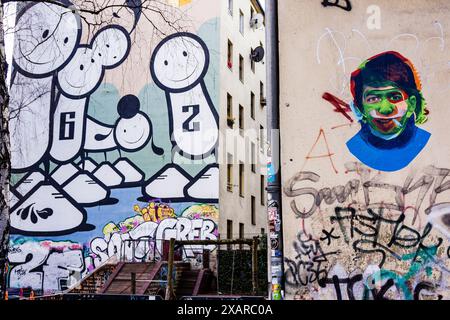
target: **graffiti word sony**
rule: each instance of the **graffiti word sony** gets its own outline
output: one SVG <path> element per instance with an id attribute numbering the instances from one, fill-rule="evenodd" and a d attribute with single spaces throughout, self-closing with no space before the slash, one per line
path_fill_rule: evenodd
<path id="1" fill-rule="evenodd" d="M 111 234 L 105 234 L 104 238 L 97 237 L 92 240 L 90 245 L 92 253 L 94 253 L 94 264 L 96 267 L 114 255 L 119 255 L 123 252 L 127 259 L 132 258 L 133 253 L 131 243 L 122 248 L 125 240 L 129 239 L 136 240 L 144 238 L 149 238 L 156 241 L 156 248 L 157 252 L 162 253 L 162 246 L 163 240 L 168 240 L 172 238 L 179 240 L 193 240 L 197 239 L 204 240 L 216 240 L 217 237 L 215 233 L 216 225 L 213 220 L 205 219 L 191 219 L 181 217 L 177 218 L 169 218 L 165 219 L 159 223 L 149 221 L 143 223 L 126 233 L 115 232 Z M 214 245 L 209 246 L 185 246 L 183 253 L 186 257 L 192 257 L 197 253 L 201 253 L 205 250 L 214 250 Z M 146 244 L 144 241 L 137 244 L 134 253 L 134 258 L 141 259 L 146 255 Z"/>

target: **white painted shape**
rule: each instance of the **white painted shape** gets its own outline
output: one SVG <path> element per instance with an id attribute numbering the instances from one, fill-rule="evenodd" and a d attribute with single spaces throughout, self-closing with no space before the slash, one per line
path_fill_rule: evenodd
<path id="1" fill-rule="evenodd" d="M 88 204 L 98 202 L 107 198 L 107 191 L 101 186 L 91 177 L 85 173 L 80 173 L 71 181 L 63 188 L 77 203 Z"/>
<path id="2" fill-rule="evenodd" d="M 94 171 L 93 175 L 100 181 L 105 185 L 108 187 L 116 186 L 120 185 L 123 181 L 124 180 L 122 176 L 117 172 L 117 170 L 108 163 L 104 163 Z"/>
<path id="3" fill-rule="evenodd" d="M 15 189 L 20 195 L 25 196 L 39 183 L 45 180 L 45 179 L 44 175 L 40 172 L 33 172 L 27 175 L 25 179 L 24 178 L 20 184 L 20 185 L 14 187 Z"/>
<path id="4" fill-rule="evenodd" d="M 219 199 L 219 169 L 216 167 L 212 167 L 203 174 L 187 191 L 189 195 L 194 198 L 205 199 Z"/>
<path id="5" fill-rule="evenodd" d="M 14 47 L 14 29 L 16 18 L 16 7 L 17 3 L 15 1 L 11 2 L 7 2 L 3 4 L 4 11 L 3 22 L 4 20 L 3 27 L 5 48 L 5 58 L 8 66 L 12 66 L 13 53 Z M 10 87 L 12 68 L 8 68 L 6 81 L 7 87 Z"/>
<path id="6" fill-rule="evenodd" d="M 31 79 L 17 73 L 10 91 L 10 120 L 9 124 L 11 141 L 11 164 L 13 169 L 23 169 L 31 166 L 37 163 L 45 153 L 49 145 L 50 126 L 51 78 Z"/>
<path id="7" fill-rule="evenodd" d="M 103 69 L 101 62 L 92 49 L 82 47 L 78 48 L 74 56 L 70 61 L 58 74 L 58 82 L 63 93 L 65 93 L 76 97 L 85 95 L 94 89 L 97 84 L 101 81 Z"/>
<path id="8" fill-rule="evenodd" d="M 183 198 L 184 194 L 183 190 L 185 186 L 189 183 L 189 180 L 184 176 L 175 168 L 167 168 L 161 175 L 146 186 L 145 190 L 148 195 L 155 198 Z"/>
<path id="9" fill-rule="evenodd" d="M 37 271 L 35 270 L 44 263 L 48 256 L 50 249 L 45 246 L 41 246 L 39 242 L 29 241 L 24 243 L 11 245 L 8 256 L 9 263 L 14 265 L 11 269 L 9 279 L 9 287 L 14 288 L 23 288 L 30 287 L 34 289 L 42 289 L 43 275 L 43 271 Z"/>
<path id="10" fill-rule="evenodd" d="M 80 162 L 79 165 L 80 169 L 90 172 L 92 172 L 97 168 L 98 164 L 91 159 L 87 159 L 83 161 L 85 162 Z"/>
<path id="11" fill-rule="evenodd" d="M 93 42 L 92 48 L 93 48 L 95 56 L 99 58 L 103 66 L 111 66 L 116 64 L 123 59 L 127 52 L 129 43 L 128 42 L 127 37 L 123 31 L 117 28 L 109 28 L 104 30 L 98 34 Z M 100 57 L 99 52 L 101 55 Z"/>
<path id="12" fill-rule="evenodd" d="M 148 140 L 150 133 L 150 124 L 147 118 L 142 115 L 138 113 L 133 117 L 129 119 L 121 118 L 118 122 L 115 129 L 115 137 L 117 142 L 120 147 L 126 150 L 135 150 L 141 148 Z"/>
<path id="13" fill-rule="evenodd" d="M 206 54 L 203 48 L 198 41 L 190 37 L 179 36 L 171 39 L 164 43 L 155 54 L 153 65 L 155 75 L 160 83 L 166 87 L 172 89 L 180 89 L 187 88 L 198 80 L 205 68 L 206 60 Z"/>
<path id="14" fill-rule="evenodd" d="M 81 250 L 69 250 L 71 251 L 59 252 L 52 252 L 47 259 L 46 263 L 43 267 L 44 277 L 43 287 L 44 291 L 51 290 L 55 290 L 60 291 L 65 288 L 61 288 L 60 284 L 60 280 L 69 278 L 70 275 L 75 272 L 81 272 L 84 266 L 84 262 L 83 255 Z"/>
<path id="15" fill-rule="evenodd" d="M 101 125 L 87 118 L 86 121 L 86 129 L 85 140 L 83 149 L 86 151 L 99 151 L 111 149 L 116 147 L 116 143 L 114 139 L 113 130 L 113 126 L 109 127 L 104 125 Z M 101 135 L 107 137 L 103 140 L 99 140 L 95 139 L 96 135 Z"/>
<path id="16" fill-rule="evenodd" d="M 79 172 L 79 170 L 74 164 L 70 163 L 58 167 L 52 174 L 51 176 L 57 183 L 61 185 L 72 177 Z"/>
<path id="17" fill-rule="evenodd" d="M 19 200 L 13 192 L 9 192 L 8 199 L 10 208 L 11 207 L 12 207 L 19 202 Z"/>
<path id="18" fill-rule="evenodd" d="M 42 185 L 34 192 L 18 207 L 11 213 L 11 226 L 18 230 L 30 232 L 56 232 L 70 230 L 80 225 L 83 220 L 83 213 L 70 203 L 60 192 L 50 185 Z M 38 213 L 41 211 L 52 213 L 45 218 Z"/>
<path id="19" fill-rule="evenodd" d="M 144 178 L 141 173 L 134 168 L 130 163 L 129 160 L 124 158 L 117 162 L 114 166 L 125 178 L 124 182 L 126 183 L 137 182 L 141 181 Z"/>
<path id="20" fill-rule="evenodd" d="M 198 156 L 203 155 L 211 151 L 215 146 L 218 140 L 218 125 L 212 111 L 214 105 L 209 105 L 202 88 L 199 84 L 191 90 L 180 93 L 170 93 L 171 105 L 171 110 L 173 118 L 173 138 L 178 147 L 181 151 L 189 154 Z M 191 107 L 188 112 L 183 112 L 183 106 L 199 105 L 199 113 L 188 123 L 191 128 L 196 122 L 200 130 L 192 131 L 184 131 L 183 124 L 193 115 Z"/>
<path id="21" fill-rule="evenodd" d="M 79 16 L 71 9 L 63 6 L 46 3 L 37 3 L 29 8 L 25 13 L 21 15 L 15 27 L 14 54 L 14 59 L 21 69 L 29 73 L 37 75 L 47 74 L 59 68 L 70 56 L 75 48 L 78 44 L 78 35 L 81 30 Z"/>
<path id="22" fill-rule="evenodd" d="M 80 152 L 84 134 L 83 130 L 85 118 L 86 106 L 86 99 L 71 99 L 61 95 L 60 96 L 53 119 L 53 127 L 52 146 L 49 154 L 57 161 L 66 161 L 72 159 Z"/>

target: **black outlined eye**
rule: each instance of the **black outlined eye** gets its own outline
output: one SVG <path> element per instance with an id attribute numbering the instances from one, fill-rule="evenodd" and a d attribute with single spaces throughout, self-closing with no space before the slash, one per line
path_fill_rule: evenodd
<path id="1" fill-rule="evenodd" d="M 90 62 L 95 63 L 95 60 L 93 59 L 90 60 L 92 61 Z"/>
<path id="2" fill-rule="evenodd" d="M 68 38 L 67 36 L 64 40 L 64 44 L 67 44 L 69 39 Z"/>
<path id="3" fill-rule="evenodd" d="M 42 36 L 44 39 L 47 38 L 48 34 L 49 34 L 49 30 L 47 29 L 43 32 Z"/>
<path id="4" fill-rule="evenodd" d="M 185 51 L 183 51 L 183 56 L 187 57 L 185 56 L 187 56 L 187 52 Z"/>
<path id="5" fill-rule="evenodd" d="M 82 63 L 80 66 L 80 67 L 81 72 L 84 68 L 84 65 Z"/>
<path id="6" fill-rule="evenodd" d="M 166 59 L 164 62 L 164 65 L 168 66 L 166 65 L 168 65 L 168 61 Z"/>

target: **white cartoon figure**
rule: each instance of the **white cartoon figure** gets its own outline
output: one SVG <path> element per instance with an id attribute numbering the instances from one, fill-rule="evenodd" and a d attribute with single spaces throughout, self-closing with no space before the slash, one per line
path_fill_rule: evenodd
<path id="1" fill-rule="evenodd" d="M 54 74 L 70 61 L 79 43 L 81 32 L 79 17 L 69 9 L 56 5 L 44 3 L 38 3 L 27 6 L 19 13 L 14 32 L 15 36 L 13 58 L 14 56 L 10 96 L 10 102 L 11 158 L 13 170 L 25 172 L 33 166 L 39 165 L 50 145 L 50 138 L 51 106 L 54 98 L 53 91 Z"/>
<path id="2" fill-rule="evenodd" d="M 15 42 L 11 102 L 11 112 L 13 172 L 29 172 L 12 189 L 11 225 L 13 232 L 28 235 L 60 235 L 93 228 L 87 224 L 85 206 L 98 205 L 109 198 L 111 186 L 131 184 L 143 180 L 144 174 L 127 159 L 120 158 L 114 163 L 95 164 L 91 171 L 84 170 L 84 160 L 81 167 L 73 164 L 74 160 L 84 153 L 85 144 L 99 137 L 96 146 L 88 146 L 94 151 L 105 151 L 105 140 L 108 149 L 139 150 L 147 143 L 151 134 L 150 120 L 139 112 L 139 105 L 136 112 L 122 111 L 127 116 L 119 118 L 115 126 L 104 125 L 87 116 L 90 95 L 98 88 L 107 69 L 115 68 L 124 61 L 130 51 L 130 36 L 123 27 L 114 25 L 107 26 L 96 33 L 89 45 L 80 45 L 81 29 L 78 16 L 71 10 L 57 5 L 40 3 L 23 8 L 17 20 L 17 36 Z M 106 131 L 112 133 L 109 141 L 100 135 Z M 59 165 L 50 175 L 50 162 Z M 45 171 L 39 168 L 44 163 Z M 136 127 L 140 129 L 133 132 Z"/>
<path id="3" fill-rule="evenodd" d="M 80 47 L 71 61 L 58 74 L 58 87 L 61 92 L 56 109 L 54 119 L 53 142 L 50 154 L 53 161 L 62 165 L 52 173 L 52 177 L 60 183 L 66 192 L 79 203 L 85 205 L 95 204 L 109 197 L 109 188 L 123 186 L 130 183 L 142 180 L 143 174 L 126 159 L 121 159 L 118 167 L 106 161 L 98 165 L 91 159 L 82 159 L 79 168 L 73 165 L 72 161 L 88 152 L 103 152 L 114 150 L 136 151 L 141 149 L 149 140 L 151 136 L 151 126 L 150 119 L 143 113 L 139 111 L 139 101 L 136 96 L 128 95 L 119 100 L 118 110 L 120 117 L 114 126 L 103 124 L 87 115 L 87 107 L 89 103 L 89 97 L 98 87 L 102 80 L 105 69 L 113 68 L 122 63 L 128 54 L 130 46 L 130 39 L 125 29 L 119 26 L 109 26 L 99 31 L 94 38 L 89 46 Z"/>
<path id="4" fill-rule="evenodd" d="M 53 111 L 55 74 L 69 62 L 79 44 L 81 33 L 79 17 L 70 9 L 57 5 L 45 3 L 35 3 L 24 7 L 18 15 L 15 27 L 15 36 L 13 56 L 13 68 L 10 92 L 11 163 L 13 172 L 33 171 L 21 179 L 11 190 L 15 197 L 11 207 L 11 232 L 18 230 L 23 234 L 61 234 L 85 228 L 86 213 L 56 185 L 48 180 L 48 160 L 46 164 L 46 173 L 37 168 L 44 162 L 51 144 L 51 127 Z"/>
<path id="5" fill-rule="evenodd" d="M 209 64 L 209 52 L 205 43 L 196 35 L 189 33 L 178 33 L 165 38 L 155 49 L 151 58 L 150 69 L 152 77 L 156 84 L 166 92 L 166 97 L 169 114 L 169 130 L 174 151 L 189 159 L 203 159 L 214 153 L 218 142 L 218 114 L 212 102 L 204 82 L 204 78 L 207 72 Z M 218 165 L 210 165 L 193 179 L 179 167 L 171 164 L 166 167 L 149 179 L 147 186 L 143 190 L 144 194 L 152 197 L 168 199 L 185 198 L 207 199 L 218 200 Z"/>

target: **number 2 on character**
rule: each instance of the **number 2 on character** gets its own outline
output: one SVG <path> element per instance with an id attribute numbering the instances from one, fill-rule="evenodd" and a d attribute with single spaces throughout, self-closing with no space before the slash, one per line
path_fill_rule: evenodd
<path id="1" fill-rule="evenodd" d="M 190 112 L 190 109 L 192 109 L 192 114 L 184 121 L 182 125 L 183 129 L 183 132 L 191 132 L 200 131 L 200 122 L 193 122 L 193 120 L 199 113 L 200 106 L 198 105 L 187 105 L 182 107 L 182 111 L 183 113 Z"/>

